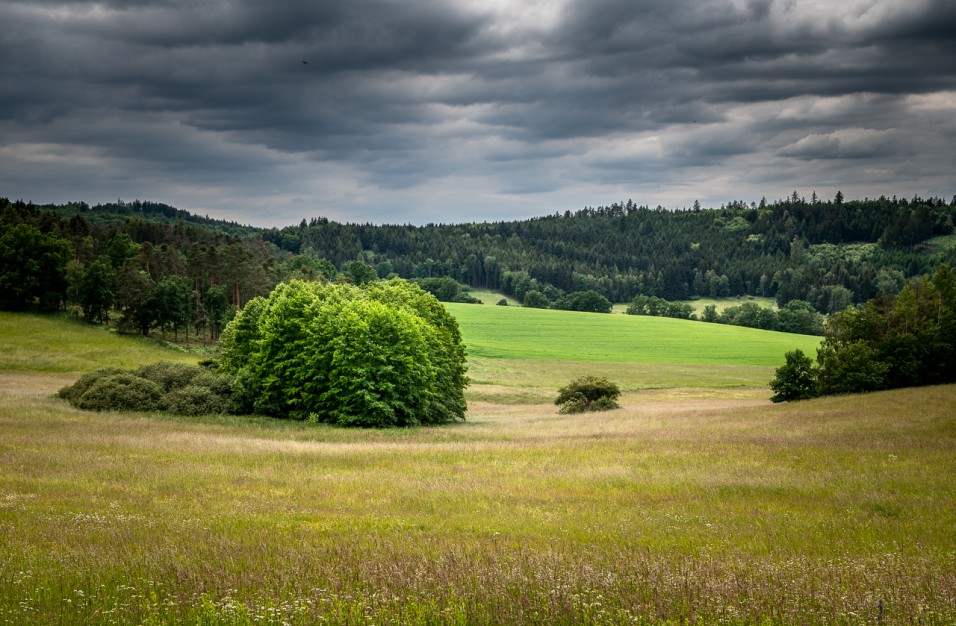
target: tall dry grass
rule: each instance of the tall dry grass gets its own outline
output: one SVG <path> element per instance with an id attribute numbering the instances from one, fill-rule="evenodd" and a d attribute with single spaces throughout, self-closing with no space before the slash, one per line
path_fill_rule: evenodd
<path id="1" fill-rule="evenodd" d="M 189 420 L 143 415 L 81 412 L 52 397 L 60 375 L 0 372 L 0 623 L 642 623 L 954 623 L 956 619 L 956 388 L 948 386 L 772 406 L 750 390 L 645 390 L 626 393 L 623 409 L 602 414 L 558 415 L 546 397 L 515 403 L 473 399 L 468 423 L 431 429 L 356 431 L 246 418 Z"/>

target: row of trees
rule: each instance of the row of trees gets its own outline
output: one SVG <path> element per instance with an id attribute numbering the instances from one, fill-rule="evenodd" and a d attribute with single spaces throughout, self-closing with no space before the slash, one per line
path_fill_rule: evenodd
<path id="1" fill-rule="evenodd" d="M 206 225 L 175 221 L 144 221 L 138 217 L 119 222 L 88 223 L 83 215 L 73 213 L 68 217 L 22 202 L 12 203 L 0 197 L 0 224 L 4 231 L 0 239 L 0 308 L 19 311 L 34 306 L 45 312 L 65 308 L 80 312 L 91 323 L 105 323 L 114 309 L 120 313 L 117 323 L 122 330 L 146 334 L 153 330 L 177 335 L 190 329 L 215 339 L 233 311 L 251 298 L 268 293 L 283 276 L 313 276 L 328 271 L 321 260 L 303 257 L 307 261 L 282 265 L 276 251 L 259 238 L 241 239 Z M 161 214 L 167 220 L 181 219 L 182 215 L 168 210 Z"/>
<path id="2" fill-rule="evenodd" d="M 817 396 L 956 382 L 956 276 L 947 265 L 943 265 L 930 277 L 922 277 L 908 282 L 898 294 L 883 294 L 861 305 L 852 307 L 831 317 L 828 323 L 824 340 L 817 354 L 816 364 L 800 350 L 786 354 L 786 364 L 778 369 L 771 385 L 774 401 L 799 400 Z"/>
<path id="3" fill-rule="evenodd" d="M 822 335 L 824 328 L 824 317 L 805 301 L 793 300 L 778 309 L 763 307 L 755 302 L 745 302 L 739 305 L 729 306 L 718 312 L 716 306 L 712 304 L 705 306 L 701 315 L 697 316 L 692 306 L 685 303 L 671 302 L 652 296 L 641 296 L 634 297 L 626 310 L 626 314 L 668 317 L 739 326 L 799 334 Z"/>
<path id="4" fill-rule="evenodd" d="M 771 203 L 736 203 L 717 209 L 669 211 L 624 203 L 522 221 L 479 224 L 411 226 L 341 225 L 324 219 L 263 233 L 263 237 L 293 254 L 309 247 L 338 265 L 361 256 L 381 273 L 394 272 L 407 278 L 448 276 L 467 285 L 499 290 L 521 301 L 529 290 L 541 291 L 553 301 L 565 292 L 594 290 L 614 302 L 625 302 L 640 294 L 679 300 L 694 296 L 709 297 L 754 295 L 777 298 L 781 306 L 793 298 L 810 302 L 820 311 L 831 312 L 870 298 L 880 290 L 878 272 L 884 268 L 908 277 L 924 273 L 950 257 L 917 247 L 931 237 L 952 233 L 956 203 L 930 198 L 861 200 L 857 201 L 806 199 L 796 195 Z"/>
<path id="5" fill-rule="evenodd" d="M 569 294 L 593 292 L 612 302 L 626 302 L 641 294 L 673 301 L 692 297 L 773 296 L 781 307 L 791 300 L 807 301 L 820 312 L 831 313 L 873 297 L 878 292 L 896 293 L 907 278 L 926 273 L 944 261 L 956 265 L 956 248 L 925 244 L 930 237 L 952 233 L 956 204 L 937 199 L 807 200 L 796 195 L 775 202 L 733 203 L 719 209 L 692 209 L 673 212 L 629 202 L 521 221 L 454 225 L 404 226 L 341 224 L 318 218 L 282 229 L 259 229 L 198 217 L 164 204 L 140 202 L 88 206 L 81 202 L 41 207 L 0 198 L 0 307 L 15 308 L 34 306 L 50 310 L 66 306 L 84 311 L 89 320 L 102 320 L 110 297 L 105 263 L 113 270 L 112 305 L 122 310 L 121 325 L 131 331 L 191 328 L 215 334 L 225 320 L 219 313 L 220 286 L 225 292 L 227 308 L 232 311 L 286 279 L 343 280 L 356 284 L 393 276 L 430 281 L 446 278 L 471 287 L 496 289 L 532 306 L 551 306 Z M 136 311 L 156 302 L 148 295 L 169 277 L 183 279 L 191 292 L 173 307 L 187 311 L 150 316 Z"/>

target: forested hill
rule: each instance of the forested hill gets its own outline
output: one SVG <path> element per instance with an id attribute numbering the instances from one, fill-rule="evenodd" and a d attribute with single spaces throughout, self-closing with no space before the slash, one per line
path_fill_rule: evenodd
<path id="1" fill-rule="evenodd" d="M 121 301 L 122 277 L 132 284 L 141 271 L 155 284 L 170 276 L 183 276 L 201 299 L 211 286 L 224 285 L 232 304 L 240 304 L 292 275 L 333 277 L 342 270 L 357 280 L 371 276 L 450 277 L 467 285 L 500 290 L 521 300 L 533 288 L 553 300 L 565 292 L 595 290 L 614 302 L 626 302 L 640 294 L 675 300 L 694 296 L 775 296 L 781 305 L 793 299 L 807 300 L 821 312 L 832 312 L 873 297 L 878 291 L 897 292 L 907 278 L 931 272 L 943 262 L 956 266 L 956 202 L 935 198 L 843 200 L 841 193 L 831 200 L 804 199 L 795 194 L 779 201 L 673 211 L 625 203 L 511 222 L 421 226 L 341 224 L 320 217 L 281 229 L 261 229 L 197 216 L 159 203 L 119 203 L 90 207 L 82 203 L 41 207 L 0 199 L 0 214 L 5 230 L 21 222 L 69 243 L 76 272 L 100 258 L 108 258 L 117 277 L 116 298 Z"/>
<path id="2" fill-rule="evenodd" d="M 137 200 L 129 202 L 118 201 L 90 206 L 87 202 L 80 201 L 57 205 L 41 205 L 37 208 L 67 219 L 77 215 L 90 225 L 119 225 L 132 220 L 139 220 L 169 224 L 186 223 L 205 227 L 225 233 L 247 236 L 254 235 L 261 229 L 243 225 L 230 221 L 213 219 L 208 216 L 199 216 L 163 203 Z"/>
<path id="3" fill-rule="evenodd" d="M 696 209 L 676 212 L 639 206 L 630 202 L 522 221 L 460 225 L 398 226 L 342 225 L 322 220 L 263 234 L 264 239 L 291 253 L 311 250 L 338 265 L 361 257 L 384 273 L 393 271 L 403 276 L 451 276 L 468 285 L 499 289 L 520 299 L 528 289 L 572 291 L 592 289 L 617 302 L 626 302 L 639 293 L 673 300 L 696 296 L 756 295 L 808 299 L 822 310 L 844 307 L 848 300 L 865 301 L 878 290 L 877 280 L 896 281 L 934 269 L 944 257 L 952 260 L 952 249 L 939 256 L 924 244 L 933 237 L 952 234 L 956 205 L 937 199 L 841 201 L 807 202 L 792 198 L 770 204 L 748 205 L 741 203 L 715 210 Z"/>

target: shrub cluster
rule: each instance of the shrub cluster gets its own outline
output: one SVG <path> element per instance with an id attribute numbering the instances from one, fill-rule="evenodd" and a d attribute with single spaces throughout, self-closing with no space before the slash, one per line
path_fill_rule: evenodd
<path id="1" fill-rule="evenodd" d="M 693 307 L 685 303 L 671 302 L 654 296 L 642 295 L 638 295 L 631 302 L 626 310 L 626 314 L 631 315 L 638 315 L 668 317 L 682 319 L 694 319 Z"/>
<path id="2" fill-rule="evenodd" d="M 604 377 L 586 376 L 571 381 L 568 385 L 559 389 L 559 394 L 555 401 L 560 407 L 559 412 L 563 414 L 569 414 L 593 411 L 601 411 L 619 408 L 617 400 L 621 393 L 618 386 Z"/>
<path id="3" fill-rule="evenodd" d="M 267 298 L 252 299 L 223 332 L 221 369 L 234 377 L 234 400 L 244 411 L 341 425 L 375 427 L 442 423 L 464 419 L 465 355 L 457 323 L 433 295 L 402 279 L 370 282 L 362 286 L 293 281 L 279 285 Z"/>
<path id="4" fill-rule="evenodd" d="M 602 295 L 595 291 L 591 290 L 568 293 L 552 303 L 551 308 L 560 310 L 603 313 L 610 313 L 612 309 L 612 303 Z"/>
<path id="5" fill-rule="evenodd" d="M 944 264 L 932 278 L 922 278 L 909 283 L 895 296 L 883 294 L 857 307 L 852 307 L 831 317 L 823 342 L 817 353 L 817 366 L 801 351 L 787 352 L 785 365 L 777 369 L 770 386 L 775 393 L 771 399 L 775 401 L 799 400 L 817 396 L 956 382 L 956 275 Z"/>
<path id="6" fill-rule="evenodd" d="M 145 365 L 136 370 L 125 370 L 117 368 L 103 368 L 84 375 L 72 385 L 65 387 L 58 392 L 59 397 L 66 399 L 72 405 L 85 410 L 103 411 L 108 410 L 153 411 L 164 410 L 183 415 L 196 415 L 227 412 L 231 406 L 231 386 L 228 378 L 202 367 L 164 361 Z"/>

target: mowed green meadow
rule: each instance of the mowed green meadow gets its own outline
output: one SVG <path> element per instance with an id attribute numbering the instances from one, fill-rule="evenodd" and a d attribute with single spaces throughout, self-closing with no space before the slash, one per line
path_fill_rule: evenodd
<path id="1" fill-rule="evenodd" d="M 0 313 L 0 623 L 407 624 L 776 624 L 953 624 L 956 615 L 956 386 L 943 386 L 772 406 L 766 382 L 786 349 L 814 350 L 816 338 L 766 334 L 709 336 L 724 327 L 619 316 L 579 315 L 452 305 L 472 354 L 468 421 L 433 429 L 349 430 L 255 417 L 177 417 L 172 415 L 78 411 L 52 395 L 83 372 L 106 365 L 132 366 L 161 359 L 198 360 L 194 355 L 54 317 Z M 601 414 L 559 415 L 551 401 L 558 385 L 578 373 L 596 372 L 624 383 L 623 408 Z"/>
<path id="2" fill-rule="evenodd" d="M 743 365 L 778 366 L 782 364 L 784 351 L 799 348 L 814 355 L 821 338 L 661 317 L 624 316 L 515 307 L 457 304 L 447 304 L 446 308 L 458 319 L 471 357 L 494 359 L 556 360 L 713 365 Z"/>

